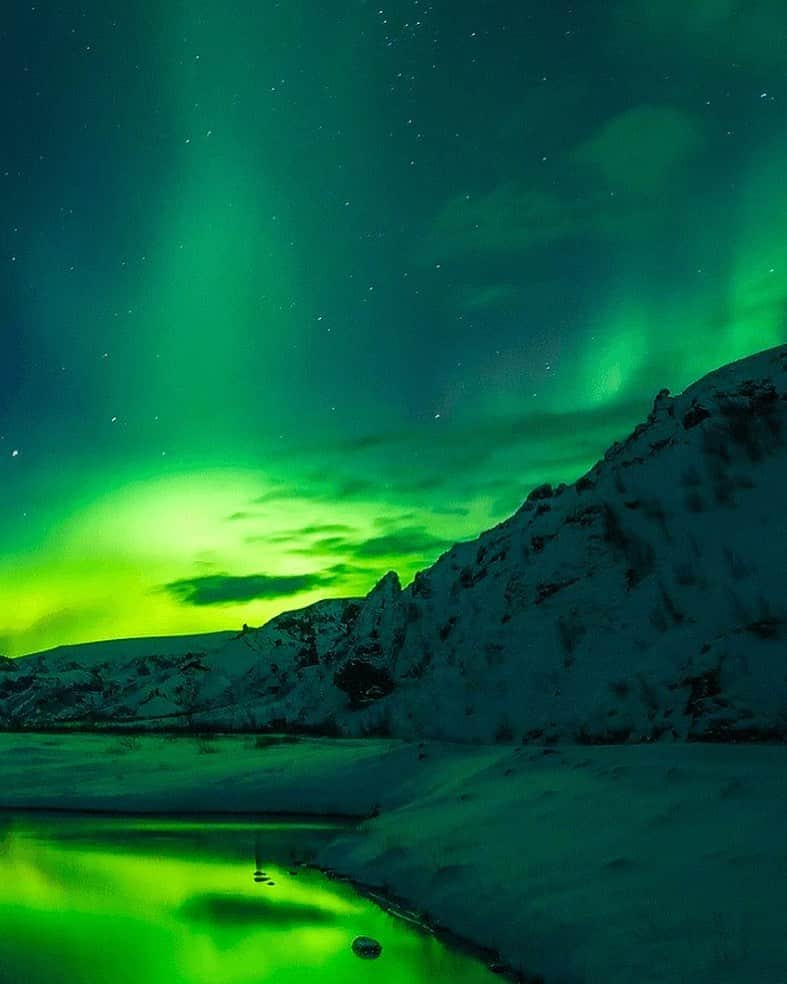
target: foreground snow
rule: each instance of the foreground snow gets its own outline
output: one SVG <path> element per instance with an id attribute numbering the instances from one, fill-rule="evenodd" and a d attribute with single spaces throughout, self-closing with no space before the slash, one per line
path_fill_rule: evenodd
<path id="1" fill-rule="evenodd" d="M 368 817 L 333 843 L 318 860 L 362 882 L 383 887 L 461 935 L 499 950 L 505 961 L 551 983 L 709 982 L 716 984 L 787 982 L 787 945 L 783 924 L 787 901 L 787 751 L 784 747 L 683 744 L 595 747 L 463 746 L 430 742 L 301 740 L 297 743 L 256 747 L 255 738 L 204 739 L 112 736 L 0 735 L 0 805 L 8 809 L 41 808 L 163 812 L 290 812 Z"/>

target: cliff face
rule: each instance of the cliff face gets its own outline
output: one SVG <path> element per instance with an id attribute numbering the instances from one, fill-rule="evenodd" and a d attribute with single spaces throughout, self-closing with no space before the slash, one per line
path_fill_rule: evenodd
<path id="1" fill-rule="evenodd" d="M 274 726 L 473 740 L 508 739 L 605 741 L 702 738 L 727 741 L 784 736 L 787 726 L 787 345 L 712 372 L 675 399 L 659 393 L 649 418 L 573 486 L 535 488 L 517 514 L 472 542 L 457 544 L 403 590 L 392 572 L 365 598 L 322 602 L 195 654 L 160 656 L 149 652 L 130 661 L 80 664 L 78 648 L 66 657 L 29 656 L 0 673 L 0 708 L 7 720 L 28 724 L 87 719 L 220 726 Z"/>

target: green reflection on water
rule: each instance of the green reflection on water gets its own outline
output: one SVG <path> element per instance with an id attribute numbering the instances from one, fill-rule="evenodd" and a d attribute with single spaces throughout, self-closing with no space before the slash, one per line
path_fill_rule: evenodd
<path id="1" fill-rule="evenodd" d="M 447 981 L 476 984 L 497 979 L 484 967 L 420 933 L 361 898 L 350 887 L 294 865 L 293 858 L 313 856 L 320 845 L 337 834 L 333 824 L 170 821 L 59 817 L 31 818 L 0 819 L 0 984 L 127 984 L 262 984 L 311 981 L 389 984 Z M 357 935 L 370 935 L 383 942 L 383 957 L 371 964 L 352 954 L 350 944 Z"/>

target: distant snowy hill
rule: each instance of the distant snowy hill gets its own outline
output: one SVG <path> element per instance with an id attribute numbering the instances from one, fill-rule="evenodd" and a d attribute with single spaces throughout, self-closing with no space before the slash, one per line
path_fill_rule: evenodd
<path id="1" fill-rule="evenodd" d="M 116 662 L 149 655 L 154 652 L 159 655 L 168 656 L 182 655 L 196 648 L 202 651 L 217 649 L 236 635 L 230 631 L 217 631 L 219 632 L 159 637 L 145 637 L 66 645 L 60 646 L 46 651 L 33 654 L 27 658 L 32 659 L 44 657 L 55 666 L 77 660 L 82 667 L 106 662 Z"/>
<path id="2" fill-rule="evenodd" d="M 391 572 L 363 599 L 330 600 L 278 617 L 256 631 L 189 639 L 186 650 L 163 641 L 135 640 L 133 650 L 77 646 L 0 665 L 0 715 L 7 726 L 37 727 L 112 722 L 146 727 L 310 729 L 331 733 L 442 737 L 461 740 L 642 741 L 661 739 L 754 740 L 787 736 L 787 345 L 718 369 L 675 398 L 660 392 L 648 419 L 572 486 L 536 488 L 516 514 L 474 541 L 457 544 L 403 590 Z"/>

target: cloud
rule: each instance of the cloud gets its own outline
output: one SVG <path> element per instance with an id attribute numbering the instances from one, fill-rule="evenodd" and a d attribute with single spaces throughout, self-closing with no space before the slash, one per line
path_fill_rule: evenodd
<path id="1" fill-rule="evenodd" d="M 318 552 L 319 553 L 336 553 L 344 550 L 353 542 L 346 537 L 341 535 L 334 535 L 326 537 L 322 537 L 303 548 L 303 552 L 308 553 Z"/>
<path id="2" fill-rule="evenodd" d="M 337 534 L 302 545 L 295 545 L 288 553 L 301 556 L 319 556 L 332 555 L 347 558 L 344 563 L 335 565 L 322 574 L 323 584 L 328 577 L 371 573 L 367 567 L 363 566 L 364 562 L 385 558 L 392 559 L 408 559 L 431 556 L 453 545 L 456 540 L 435 536 L 422 525 L 398 525 L 394 522 L 388 523 L 375 523 L 381 530 L 380 534 L 366 539 Z"/>
<path id="3" fill-rule="evenodd" d="M 338 523 L 329 523 L 321 524 L 318 523 L 314 524 L 309 524 L 292 531 L 293 536 L 303 536 L 327 534 L 341 534 L 353 532 L 353 527 L 346 524 Z"/>
<path id="4" fill-rule="evenodd" d="M 529 253 L 549 247 L 598 241 L 608 242 L 648 236 L 655 222 L 664 219 L 663 204 L 640 195 L 631 195 L 632 188 L 619 188 L 612 196 L 607 182 L 597 178 L 594 183 L 574 181 L 569 173 L 562 183 L 565 189 L 561 193 L 539 187 L 533 181 L 515 180 L 499 185 L 490 191 L 469 199 L 462 195 L 447 202 L 438 214 L 416 253 L 416 260 L 428 266 L 435 262 L 478 265 L 481 258 L 493 278 L 509 272 Z M 495 281 L 490 288 L 489 301 L 495 294 Z M 460 285 L 457 289 L 461 300 L 464 288 Z M 480 291 L 479 285 L 475 284 L 473 290 Z"/>
<path id="5" fill-rule="evenodd" d="M 290 486 L 283 486 L 280 488 L 269 490 L 253 499 L 253 504 L 265 504 L 278 501 L 290 499 L 296 494 L 296 490 Z"/>
<path id="6" fill-rule="evenodd" d="M 203 606 L 236 604 L 256 600 L 268 600 L 288 597 L 310 591 L 330 583 L 332 576 L 321 573 L 310 573 L 299 575 L 272 575 L 258 574 L 239 576 L 221 573 L 172 581 L 163 586 L 164 590 L 185 604 Z"/>
<path id="7" fill-rule="evenodd" d="M 351 478 L 343 480 L 339 483 L 334 485 L 331 494 L 331 498 L 337 498 L 344 499 L 368 496 L 372 493 L 379 494 L 381 487 L 380 483 L 366 479 L 360 478 Z"/>
<path id="8" fill-rule="evenodd" d="M 326 584 L 330 584 L 351 579 L 375 577 L 379 575 L 377 567 L 362 566 L 351 562 L 339 562 L 325 569 L 324 575 Z"/>
<path id="9" fill-rule="evenodd" d="M 247 544 L 263 543 L 276 544 L 289 543 L 297 536 L 297 532 L 295 533 L 288 531 L 283 532 L 278 532 L 255 534 L 250 534 L 243 537 L 243 542 Z"/>
<path id="10" fill-rule="evenodd" d="M 387 529 L 394 528 L 398 528 L 403 524 L 411 522 L 417 518 L 417 513 L 411 511 L 406 512 L 397 513 L 386 516 L 378 516 L 373 518 L 373 525 L 378 528 Z"/>
<path id="11" fill-rule="evenodd" d="M 350 499 L 377 500 L 392 493 L 402 495 L 424 492 L 430 492 L 451 485 L 451 476 L 439 473 L 428 473 L 416 477 L 400 478 L 386 474 L 385 479 L 373 480 L 360 477 L 346 476 L 326 480 L 324 473 L 314 479 L 319 485 L 312 493 L 312 497 L 333 502 Z M 367 441 L 350 440 L 343 446 L 347 452 L 357 452 L 383 450 L 391 444 L 391 435 L 386 433 L 370 435 Z"/>
<path id="12" fill-rule="evenodd" d="M 357 476 L 342 476 L 327 478 L 323 469 L 312 473 L 305 472 L 300 481 L 267 491 L 253 500 L 252 505 L 291 501 L 297 498 L 315 499 L 319 498 L 334 499 L 338 497 L 350 499 L 367 497 L 372 494 L 379 495 L 381 487 L 379 482 Z M 385 442 L 385 437 L 376 435 L 363 435 L 358 438 L 352 438 L 344 443 L 347 448 L 356 451 L 366 450 Z M 230 520 L 253 518 L 255 514 L 241 511 L 229 516 Z M 283 457 L 292 458 L 289 453 Z M 326 490 L 321 494 L 321 488 Z"/>
<path id="13" fill-rule="evenodd" d="M 274 532 L 248 535 L 243 538 L 245 543 L 250 544 L 258 543 L 279 544 L 285 544 L 289 543 L 302 544 L 306 539 L 313 543 L 312 537 L 319 537 L 318 543 L 328 540 L 331 536 L 340 538 L 352 532 L 354 528 L 346 524 L 337 523 L 315 524 L 311 523 L 299 528 L 295 528 Z M 315 493 L 313 498 L 321 498 L 320 493 Z M 310 549 L 303 552 L 314 552 Z"/>
<path id="14" fill-rule="evenodd" d="M 470 511 L 467 507 L 459 506 L 435 505 L 430 507 L 430 512 L 441 515 L 461 516 L 465 516 L 469 515 Z"/>
<path id="15" fill-rule="evenodd" d="M 353 549 L 353 556 L 358 559 L 392 558 L 413 555 L 424 556 L 453 547 L 454 541 L 433 536 L 424 527 L 406 527 L 396 531 L 366 540 L 355 545 Z"/>
<path id="16" fill-rule="evenodd" d="M 530 279 L 517 283 L 514 260 L 546 247 L 599 241 L 612 242 L 649 236 L 656 223 L 664 221 L 664 204 L 654 192 L 668 187 L 671 202 L 675 200 L 674 176 L 677 167 L 702 149 L 703 135 L 698 120 L 672 106 L 642 105 L 630 108 L 601 122 L 584 140 L 557 153 L 547 175 L 542 171 L 516 175 L 481 193 L 457 195 L 443 204 L 414 254 L 417 261 L 427 265 L 450 262 L 463 268 L 468 283 L 455 286 L 455 301 L 469 311 L 511 307 L 520 303 L 523 290 L 532 283 Z M 489 281 L 477 281 L 480 259 Z"/>
<path id="17" fill-rule="evenodd" d="M 575 208 L 552 191 L 540 189 L 529 182 L 513 180 L 498 185 L 490 191 L 476 196 L 460 195 L 446 202 L 436 217 L 417 258 L 426 264 L 431 264 L 438 258 L 444 260 L 476 256 L 497 256 L 523 252 L 577 235 L 580 226 Z"/>
<path id="18" fill-rule="evenodd" d="M 469 423 L 461 422 L 452 425 L 447 419 L 437 436 L 434 430 L 412 429 L 375 434 L 375 446 L 389 451 L 397 445 L 412 449 L 426 444 L 436 471 L 422 479 L 406 479 L 394 486 L 396 490 L 423 489 L 425 481 L 431 488 L 448 487 L 455 488 L 456 474 L 454 470 L 449 472 L 441 467 L 443 454 L 447 451 L 457 452 L 457 467 L 463 471 L 471 470 L 503 449 L 529 444 L 536 446 L 550 441 L 547 459 L 552 460 L 560 448 L 555 445 L 566 443 L 573 449 L 578 441 L 589 448 L 606 439 L 609 432 L 618 430 L 648 411 L 648 397 L 641 396 L 628 400 L 555 412 L 546 411 L 489 416 Z M 335 445 L 333 450 L 342 455 L 357 449 L 356 443 L 352 441 Z"/>
<path id="19" fill-rule="evenodd" d="M 310 570 L 321 570 L 326 561 L 341 560 L 367 566 L 342 577 L 367 576 L 379 561 L 398 565 L 401 571 L 438 555 L 455 541 L 514 512 L 531 488 L 543 482 L 573 481 L 591 466 L 611 443 L 646 417 L 651 401 L 642 394 L 628 400 L 625 395 L 615 401 L 557 411 L 524 412 L 441 420 L 439 428 L 425 424 L 400 430 L 375 432 L 365 441 L 351 440 L 292 449 L 287 468 L 300 474 L 301 499 L 312 504 L 346 504 L 338 517 L 327 507 L 321 520 L 319 508 L 299 524 L 287 525 L 288 509 L 280 508 L 259 528 L 241 526 L 242 542 L 254 549 L 267 548 L 306 561 Z M 291 592 L 314 590 L 329 583 L 324 572 L 293 581 L 263 578 L 249 581 L 185 579 L 169 590 L 188 603 L 219 604 L 258 598 L 284 597 Z M 359 513 L 359 526 L 347 521 L 355 501 L 364 502 L 361 490 L 380 490 Z M 636 393 L 648 392 L 648 379 L 637 379 Z M 216 576 L 221 567 L 190 573 Z M 357 492 L 357 501 L 347 496 L 347 491 Z M 657 379 L 661 366 L 653 364 Z"/>
<path id="20" fill-rule="evenodd" d="M 347 489 L 373 488 L 385 494 L 372 521 L 384 534 L 403 526 L 411 529 L 424 521 L 424 514 L 462 517 L 470 514 L 475 499 L 502 500 L 509 494 L 484 487 L 485 481 L 504 473 L 523 499 L 529 489 L 543 481 L 572 481 L 593 464 L 610 444 L 647 415 L 651 402 L 645 394 L 649 387 L 654 396 L 659 386 L 639 378 L 637 388 L 612 401 L 558 411 L 543 411 L 441 420 L 439 428 L 423 426 L 369 434 L 370 440 L 361 444 L 356 439 L 294 450 L 306 471 L 318 454 L 323 463 L 321 472 L 304 481 L 304 496 L 314 502 L 343 502 Z M 351 551 L 358 535 L 354 529 L 334 528 L 350 525 L 314 522 L 301 528 L 267 533 L 250 531 L 244 542 L 284 544 L 304 556 Z M 654 364 L 654 378 L 661 382 L 658 366 Z M 380 477 L 374 482 L 363 477 L 369 473 Z"/>
<path id="21" fill-rule="evenodd" d="M 445 510 L 468 505 L 463 492 L 468 485 L 503 471 L 525 485 L 533 475 L 538 480 L 551 480 L 550 471 L 558 464 L 563 474 L 575 460 L 577 472 L 598 458 L 621 431 L 644 419 L 650 408 L 649 389 L 654 396 L 665 378 L 654 363 L 653 379 L 643 381 L 641 391 L 631 387 L 611 401 L 553 410 L 531 410 L 496 414 L 464 412 L 456 416 L 446 413 L 437 425 L 431 419 L 418 425 L 371 433 L 333 442 L 307 443 L 289 448 L 279 467 L 302 473 L 300 498 L 311 503 L 377 502 L 375 523 L 407 521 L 402 513 Z M 304 535 L 319 535 L 320 530 L 307 527 L 302 531 L 281 529 L 274 534 L 250 530 L 246 542 L 267 542 L 273 534 L 277 542 L 298 541 Z M 293 492 L 281 491 L 282 504 L 292 500 Z M 327 535 L 346 531 L 325 529 Z"/>

